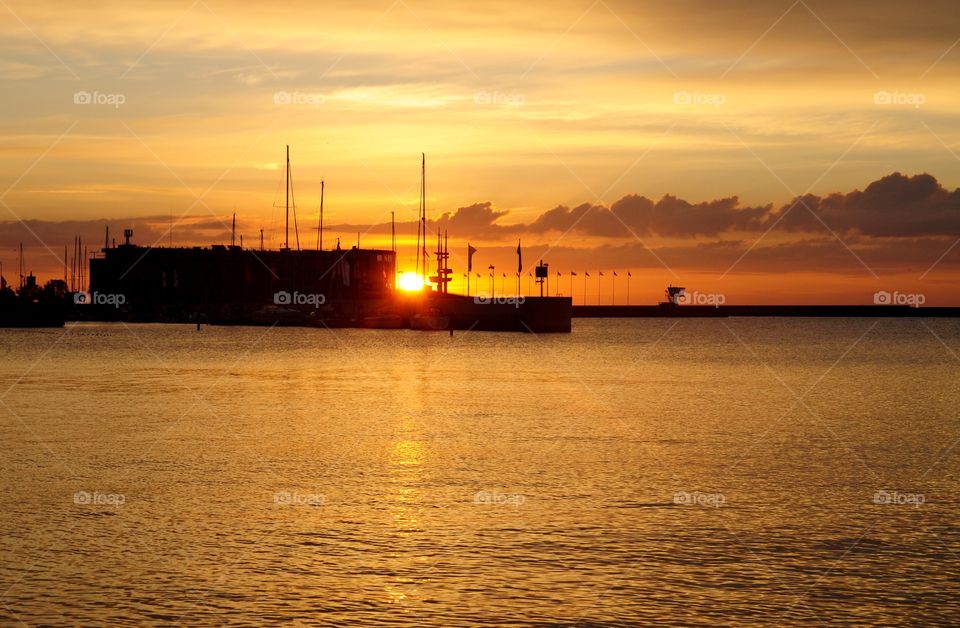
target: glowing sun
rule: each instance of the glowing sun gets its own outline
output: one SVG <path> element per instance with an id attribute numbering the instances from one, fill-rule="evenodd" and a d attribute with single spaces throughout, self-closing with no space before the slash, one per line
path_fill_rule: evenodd
<path id="1" fill-rule="evenodd" d="M 424 286 L 424 282 L 423 277 L 414 272 L 404 272 L 399 275 L 398 284 L 399 289 L 406 291 L 420 291 Z"/>

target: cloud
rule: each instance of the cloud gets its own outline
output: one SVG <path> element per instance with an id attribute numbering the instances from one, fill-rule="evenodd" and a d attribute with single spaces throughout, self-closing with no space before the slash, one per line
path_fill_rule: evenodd
<path id="1" fill-rule="evenodd" d="M 836 193 L 823 197 L 808 195 L 798 198 L 781 208 L 775 216 L 767 217 L 771 225 L 779 219 L 779 227 L 785 230 L 818 233 L 833 231 L 842 234 L 860 234 L 877 237 L 960 236 L 960 189 L 947 190 L 930 174 L 907 176 L 897 172 L 870 183 L 863 191 L 857 190 L 846 194 Z"/>
<path id="2" fill-rule="evenodd" d="M 741 207 L 737 196 L 699 203 L 692 203 L 668 194 L 656 202 L 643 196 L 627 195 L 618 200 L 609 208 L 584 204 L 571 209 L 560 206 L 544 213 L 528 226 L 529 230 L 535 232 L 558 231 L 565 232 L 569 230 L 595 236 L 610 237 L 621 237 L 655 235 L 674 237 L 714 236 L 727 231 L 754 231 L 762 226 L 764 217 L 769 211 L 769 207 Z"/>
<path id="3" fill-rule="evenodd" d="M 459 208 L 452 214 L 448 212 L 444 213 L 436 222 L 439 227 L 450 230 L 455 233 L 485 235 L 492 234 L 504 228 L 494 224 L 498 219 L 508 214 L 509 210 L 499 211 L 493 209 L 493 202 L 486 201 Z"/>
<path id="4" fill-rule="evenodd" d="M 602 237 L 659 236 L 666 238 L 712 237 L 732 233 L 759 234 L 775 227 L 783 231 L 813 234 L 833 233 L 889 238 L 960 236 L 960 189 L 947 190 L 930 174 L 908 176 L 896 172 L 871 183 L 863 190 L 832 194 L 822 197 L 811 194 L 798 198 L 774 211 L 773 205 L 744 207 L 736 196 L 695 203 L 668 194 L 656 202 L 640 195 L 626 195 L 608 207 L 600 205 L 582 204 L 575 207 L 558 206 L 543 213 L 530 223 L 513 229 L 529 233 L 566 232 Z M 491 222 L 485 228 L 497 227 Z"/>

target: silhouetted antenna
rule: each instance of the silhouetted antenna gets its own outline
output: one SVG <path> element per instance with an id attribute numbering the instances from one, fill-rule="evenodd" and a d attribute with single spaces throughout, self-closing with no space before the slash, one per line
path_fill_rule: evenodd
<path id="1" fill-rule="evenodd" d="M 77 242 L 78 236 L 75 234 L 74 241 L 73 254 L 71 260 L 71 267 L 70 288 L 71 292 L 76 290 L 76 275 L 77 253 Z"/>
<path id="2" fill-rule="evenodd" d="M 234 211 L 232 220 L 231 239 L 231 246 L 235 246 L 236 242 L 236 214 Z"/>
<path id="3" fill-rule="evenodd" d="M 421 212 L 421 219 L 423 234 L 423 244 L 422 248 L 423 262 L 423 269 L 424 275 L 427 271 L 427 264 L 426 237 L 427 233 L 426 222 L 426 192 L 425 169 L 425 153 L 422 153 L 421 193 L 421 203 L 422 207 Z"/>
<path id="4" fill-rule="evenodd" d="M 290 168 L 289 145 L 286 145 L 286 164 L 285 187 L 285 236 L 285 241 L 284 248 L 289 250 L 289 196 Z"/>
<path id="5" fill-rule="evenodd" d="M 317 251 L 322 250 L 323 221 L 324 203 L 324 197 L 325 183 L 322 179 L 321 184 L 320 208 L 319 213 L 318 236 L 317 245 Z"/>
<path id="6" fill-rule="evenodd" d="M 421 251 L 420 252 L 421 244 L 422 221 L 421 219 L 423 211 L 424 182 L 423 182 L 425 167 L 425 155 L 422 153 L 422 165 L 421 176 L 420 197 L 418 209 L 417 229 L 418 227 L 417 238 L 416 261 L 416 272 L 417 276 L 421 275 L 420 269 Z"/>

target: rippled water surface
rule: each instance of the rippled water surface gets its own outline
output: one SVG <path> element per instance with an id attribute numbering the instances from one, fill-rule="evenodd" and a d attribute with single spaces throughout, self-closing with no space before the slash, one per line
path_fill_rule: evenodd
<path id="1" fill-rule="evenodd" d="M 685 320 L 577 320 L 571 335 L 543 336 L 482 333 L 434 334 L 404 331 L 287 329 L 81 324 L 61 330 L 0 330 L 0 622 L 28 624 L 325 624 L 494 625 L 957 624 L 960 619 L 960 320 L 689 319 Z"/>

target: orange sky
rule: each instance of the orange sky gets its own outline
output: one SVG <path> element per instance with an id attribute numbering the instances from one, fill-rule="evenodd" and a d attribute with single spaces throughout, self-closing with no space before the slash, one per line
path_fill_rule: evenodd
<path id="1" fill-rule="evenodd" d="M 632 300 L 655 302 L 667 281 L 726 295 L 728 302 L 865 302 L 878 290 L 925 293 L 928 304 L 960 304 L 955 282 L 960 264 L 960 238 L 958 89 L 960 16 L 951 2 L 701 1 L 472 2 L 358 1 L 347 3 L 149 2 L 38 3 L 8 0 L 0 8 L 0 83 L 0 259 L 9 278 L 17 243 L 23 240 L 31 269 L 49 277 L 76 232 L 99 246 L 105 218 L 115 234 L 135 224 L 139 244 L 166 243 L 171 216 L 176 244 L 223 242 L 233 211 L 249 243 L 264 229 L 268 246 L 281 243 L 283 146 L 290 143 L 302 240 L 313 242 L 320 180 L 327 181 L 326 216 L 332 238 L 370 231 L 364 244 L 385 243 L 381 229 L 393 210 L 401 224 L 416 219 L 420 153 L 428 154 L 428 210 L 433 219 L 450 213 L 451 238 L 459 251 L 468 239 L 481 249 L 477 264 L 515 270 L 516 238 L 562 271 L 633 269 Z M 650 223 L 608 209 L 634 194 L 657 202 L 669 194 L 703 210 L 658 204 Z M 593 206 L 577 224 L 543 218 L 550 209 Z M 904 174 L 903 185 L 885 186 L 882 199 L 854 195 L 895 172 Z M 460 209 L 483 204 L 498 216 L 488 224 Z M 765 209 L 761 219 L 745 225 L 742 211 Z M 604 218 L 631 226 L 621 234 L 603 226 Z M 704 229 L 726 211 L 730 225 Z M 809 192 L 818 198 L 796 207 L 793 199 Z M 711 202 L 732 197 L 739 200 L 727 210 Z M 612 299 L 612 283 L 598 286 L 605 301 Z"/>

